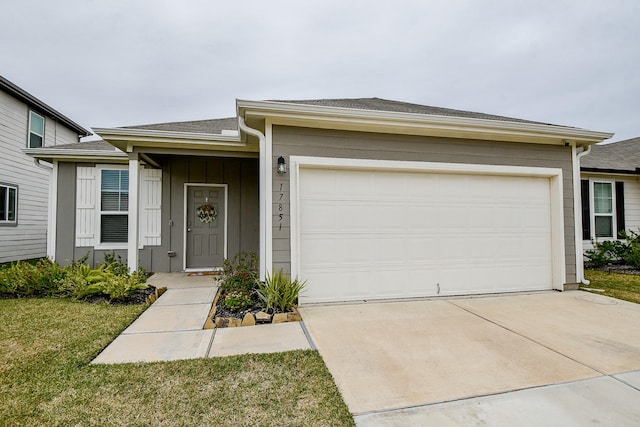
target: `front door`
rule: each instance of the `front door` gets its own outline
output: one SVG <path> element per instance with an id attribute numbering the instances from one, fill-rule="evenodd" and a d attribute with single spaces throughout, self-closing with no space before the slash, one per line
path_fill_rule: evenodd
<path id="1" fill-rule="evenodd" d="M 225 186 L 187 186 L 186 249 L 186 269 L 201 269 L 222 267 L 225 254 Z"/>

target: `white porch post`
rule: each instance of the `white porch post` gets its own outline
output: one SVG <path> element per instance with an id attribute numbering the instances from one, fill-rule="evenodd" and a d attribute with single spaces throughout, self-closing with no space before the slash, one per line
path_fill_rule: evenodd
<path id="1" fill-rule="evenodd" d="M 137 270 L 138 266 L 139 227 L 139 165 L 138 153 L 129 153 L 129 167 L 128 222 L 128 267 L 130 272 Z"/>

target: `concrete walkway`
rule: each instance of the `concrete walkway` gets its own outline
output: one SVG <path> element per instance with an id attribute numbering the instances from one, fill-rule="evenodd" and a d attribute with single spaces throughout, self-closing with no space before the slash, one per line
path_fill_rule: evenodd
<path id="1" fill-rule="evenodd" d="M 158 287 L 167 287 L 167 291 L 95 358 L 92 363 L 108 364 L 134 362 L 151 362 L 225 356 L 253 353 L 268 353 L 311 348 L 299 322 L 231 328 L 203 330 L 204 325 L 217 289 L 217 285 L 212 276 L 189 276 L 183 273 L 159 273 L 149 278 L 149 284 Z"/>
<path id="2" fill-rule="evenodd" d="M 453 425 L 560 425 L 577 426 L 595 423 L 605 425 L 640 426 L 640 327 L 640 305 L 579 291 L 573 291 L 396 302 L 304 307 L 300 310 L 310 335 L 333 376 L 358 426 Z"/>

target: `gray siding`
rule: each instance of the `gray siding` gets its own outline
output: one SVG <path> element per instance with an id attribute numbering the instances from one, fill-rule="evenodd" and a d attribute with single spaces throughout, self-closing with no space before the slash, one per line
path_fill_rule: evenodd
<path id="1" fill-rule="evenodd" d="M 575 283 L 576 279 L 574 225 L 573 214 L 573 192 L 571 147 L 531 144 L 397 135 L 325 130 L 279 126 L 273 126 L 273 149 L 272 170 L 275 170 L 277 158 L 283 155 L 287 160 L 290 155 L 325 157 L 436 162 L 561 168 L 563 172 L 566 283 Z M 290 248 L 288 175 L 280 176 L 273 173 L 273 268 L 290 271 Z M 279 201 L 281 184 L 284 191 L 282 212 Z M 279 213 L 284 213 L 282 222 L 279 218 Z"/>
<path id="2" fill-rule="evenodd" d="M 0 263 L 5 262 L 46 256 L 49 182 L 50 172 L 35 165 L 32 158 L 21 152 L 27 145 L 29 109 L 27 105 L 0 90 L 0 147 L 2 154 L 0 158 L 0 182 L 18 185 L 18 226 L 0 226 Z M 78 135 L 50 117 L 45 116 L 45 146 L 78 142 Z"/>
<path id="3" fill-rule="evenodd" d="M 140 265 L 149 271 L 159 272 L 182 271 L 183 267 L 184 208 L 184 183 L 228 184 L 228 255 L 232 258 L 238 251 L 252 251 L 258 253 L 259 247 L 258 159 L 205 158 L 174 156 L 172 157 L 155 157 L 162 165 L 163 172 L 162 193 L 162 207 L 161 246 L 147 246 L 139 252 Z M 59 167 L 58 208 L 58 217 L 56 257 L 58 261 L 65 264 L 89 253 L 89 263 L 93 265 L 103 261 L 105 251 L 98 251 L 91 247 L 75 247 L 75 163 L 61 163 Z M 127 250 L 117 250 L 116 253 L 127 259 Z M 176 257 L 168 257 L 168 251 L 175 251 Z"/>

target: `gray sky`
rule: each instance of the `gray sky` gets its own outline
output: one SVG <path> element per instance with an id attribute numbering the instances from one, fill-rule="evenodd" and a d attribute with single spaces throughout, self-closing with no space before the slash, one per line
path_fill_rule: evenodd
<path id="1" fill-rule="evenodd" d="M 612 141 L 640 136 L 640 0 L 452 0 L 394 1 L 306 0 L 289 1 L 141 0 L 0 0 L 0 74 L 87 128 L 106 127 L 235 116 L 235 100 L 376 97 L 522 118 L 616 133 Z"/>

